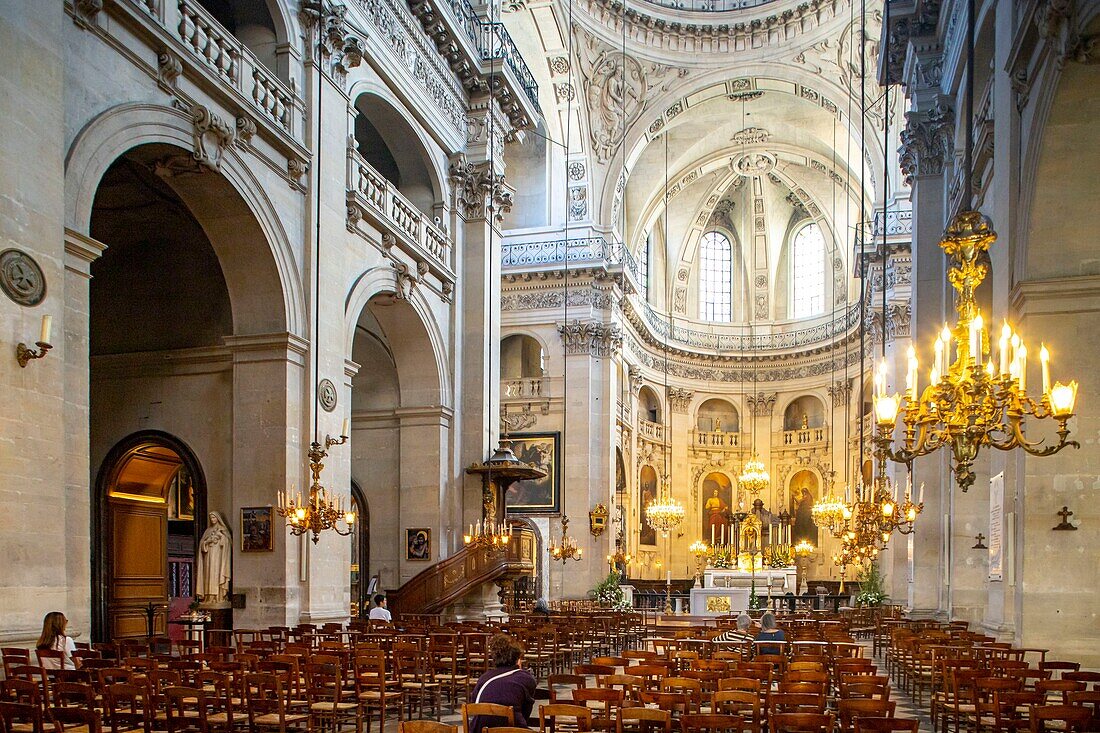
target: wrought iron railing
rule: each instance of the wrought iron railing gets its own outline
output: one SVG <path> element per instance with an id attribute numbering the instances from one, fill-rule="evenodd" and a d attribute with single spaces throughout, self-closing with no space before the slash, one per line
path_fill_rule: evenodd
<path id="1" fill-rule="evenodd" d="M 645 2 L 665 8 L 676 10 L 683 10 L 697 12 L 725 12 L 760 7 L 771 3 L 776 0 L 645 0 Z"/>
<path id="2" fill-rule="evenodd" d="M 477 49 L 480 59 L 484 61 L 502 61 L 515 75 L 525 94 L 536 109 L 541 112 L 538 100 L 538 85 L 533 74 L 518 50 L 509 34 L 502 23 L 485 20 L 477 14 L 468 0 L 445 0 L 460 28 Z"/>
<path id="3" fill-rule="evenodd" d="M 609 242 L 602 237 L 583 237 L 572 239 L 562 239 L 532 242 L 516 242 L 504 244 L 502 248 L 502 268 L 507 269 L 516 269 L 554 265 L 577 265 L 602 263 L 609 266 L 621 266 L 632 273 L 636 280 L 638 276 L 638 263 L 625 246 L 617 242 Z"/>

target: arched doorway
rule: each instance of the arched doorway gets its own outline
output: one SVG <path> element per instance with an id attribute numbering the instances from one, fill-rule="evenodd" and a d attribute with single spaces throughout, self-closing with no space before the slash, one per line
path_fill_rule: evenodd
<path id="1" fill-rule="evenodd" d="M 357 520 L 353 526 L 349 537 L 351 548 L 350 556 L 351 560 L 349 578 L 350 600 L 350 614 L 352 618 L 363 617 L 369 608 L 369 581 L 371 576 L 370 557 L 370 519 L 369 506 L 359 485 L 352 480 L 351 485 L 351 495 L 352 507 L 356 514 Z"/>
<path id="2" fill-rule="evenodd" d="M 167 621 L 185 614 L 195 595 L 194 574 L 195 549 L 207 523 L 207 490 L 205 474 L 190 448 L 174 436 L 158 431 L 144 431 L 124 438 L 108 454 L 100 468 L 95 486 L 92 535 L 102 539 L 93 546 L 93 636 L 102 640 L 170 633 Z"/>

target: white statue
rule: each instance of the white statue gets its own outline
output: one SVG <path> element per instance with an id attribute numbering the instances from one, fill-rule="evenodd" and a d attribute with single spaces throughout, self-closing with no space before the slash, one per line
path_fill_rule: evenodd
<path id="1" fill-rule="evenodd" d="M 196 594 L 204 607 L 229 607 L 229 595 L 231 571 L 232 539 L 228 525 L 222 516 L 217 512 L 211 511 L 209 515 L 209 525 L 199 543 L 196 566 Z"/>

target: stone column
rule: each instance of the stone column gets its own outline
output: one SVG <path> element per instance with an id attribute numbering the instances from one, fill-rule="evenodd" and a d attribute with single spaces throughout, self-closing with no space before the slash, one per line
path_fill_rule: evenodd
<path id="1" fill-rule="evenodd" d="M 946 221 L 944 167 L 954 133 L 954 114 L 947 99 L 938 95 L 939 75 L 942 70 L 941 50 L 933 42 L 919 46 L 924 50 L 906 69 L 914 77 L 907 86 L 912 96 L 912 110 L 906 114 L 906 125 L 901 134 L 900 164 L 907 181 L 912 187 L 912 207 L 915 212 L 912 243 L 913 260 L 912 339 L 921 347 L 918 351 L 925 380 L 931 355 L 923 351 L 934 339 L 951 310 L 950 287 L 946 281 L 945 258 L 938 246 Z M 906 551 L 908 570 L 907 606 L 923 616 L 935 614 L 947 607 L 946 589 L 951 558 L 945 555 L 944 533 L 950 532 L 951 477 L 947 469 L 946 453 L 941 452 L 915 461 L 913 477 L 915 491 L 924 483 L 924 509 L 919 530 L 908 537 Z"/>
<path id="2" fill-rule="evenodd" d="M 692 480 L 688 452 L 690 443 L 689 432 L 691 428 L 690 411 L 694 393 L 686 389 L 670 387 L 666 395 L 666 404 L 670 412 L 669 416 L 671 457 L 672 496 L 684 505 L 685 517 L 679 529 L 669 534 L 672 544 L 671 560 L 667 570 L 671 570 L 674 578 L 690 577 L 694 572 L 694 560 L 686 548 L 699 537 L 700 512 L 698 487 Z"/>
<path id="3" fill-rule="evenodd" d="M 454 333 L 463 335 L 457 355 L 455 432 L 461 438 L 453 482 L 462 488 L 460 527 L 481 519 L 482 491 L 480 477 L 466 475 L 463 470 L 472 463 L 485 461 L 496 446 L 499 436 L 500 247 L 502 239 L 500 226 L 503 215 L 512 208 L 513 194 L 504 179 L 503 143 L 511 126 L 494 99 L 484 95 L 472 99 L 466 152 L 451 156 L 450 179 L 453 194 L 454 230 L 460 231 L 460 245 L 455 264 L 459 291 Z M 458 549 L 461 542 L 460 535 L 448 549 L 447 555 Z"/>

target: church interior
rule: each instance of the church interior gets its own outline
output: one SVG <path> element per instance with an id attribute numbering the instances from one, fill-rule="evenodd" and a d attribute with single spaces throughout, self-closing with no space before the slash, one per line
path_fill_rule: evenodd
<path id="1" fill-rule="evenodd" d="M 1088 372 L 1100 352 L 1100 0 L 0 0 L 0 354 L 0 652 L 0 732 L 312 730 L 447 733 L 564 725 L 566 730 L 795 731 L 1100 730 L 1100 630 L 1096 565 L 1100 553 L 1100 371 Z"/>

